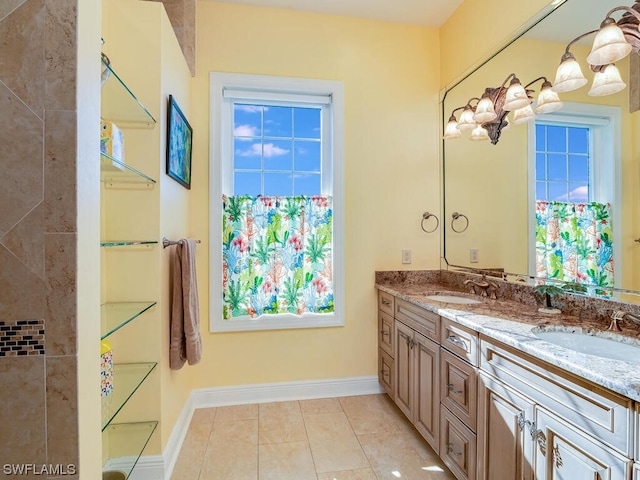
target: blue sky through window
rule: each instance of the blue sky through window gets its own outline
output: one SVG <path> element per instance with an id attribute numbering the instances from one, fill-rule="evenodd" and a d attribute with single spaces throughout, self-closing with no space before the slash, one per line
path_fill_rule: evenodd
<path id="1" fill-rule="evenodd" d="M 234 105 L 234 143 L 233 163 L 234 167 L 234 195 L 319 195 L 321 191 L 321 109 L 310 107 L 279 106 L 236 103 Z"/>
<path id="2" fill-rule="evenodd" d="M 563 126 L 536 124 L 536 200 L 543 200 L 569 202 L 590 202 L 589 182 L 590 154 L 590 130 L 586 127 Z"/>

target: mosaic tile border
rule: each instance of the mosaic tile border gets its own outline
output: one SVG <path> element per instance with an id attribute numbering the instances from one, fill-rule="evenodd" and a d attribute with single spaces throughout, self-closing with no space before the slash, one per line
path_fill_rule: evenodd
<path id="1" fill-rule="evenodd" d="M 0 357 L 12 356 L 45 355 L 45 332 L 44 321 L 32 320 L 30 321 L 19 321 L 10 324 L 0 320 Z"/>

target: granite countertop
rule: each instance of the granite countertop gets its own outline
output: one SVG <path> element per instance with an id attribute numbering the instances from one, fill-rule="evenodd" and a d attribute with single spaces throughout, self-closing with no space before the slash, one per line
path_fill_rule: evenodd
<path id="1" fill-rule="evenodd" d="M 625 343 L 640 344 L 635 332 L 627 332 L 635 334 L 621 337 L 607 332 L 601 321 L 575 315 L 554 315 L 539 313 L 536 306 L 505 299 L 492 299 L 466 292 L 461 292 L 436 283 L 393 283 L 389 284 L 375 284 L 378 289 L 445 317 L 478 332 L 592 382 L 636 401 L 640 401 L 640 349 L 637 362 L 610 359 L 577 352 L 542 340 L 534 335 L 533 329 L 569 331 L 581 331 L 606 337 L 615 337 Z M 452 293 L 469 297 L 482 301 L 476 304 L 458 304 L 429 300 L 427 295 Z"/>

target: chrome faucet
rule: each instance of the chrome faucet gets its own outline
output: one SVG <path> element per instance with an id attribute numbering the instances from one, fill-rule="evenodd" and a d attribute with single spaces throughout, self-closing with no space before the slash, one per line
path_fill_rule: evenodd
<path id="1" fill-rule="evenodd" d="M 640 318 L 634 315 L 624 311 L 620 310 L 614 310 L 611 315 L 612 320 L 608 330 L 614 331 L 615 330 L 620 331 L 622 330 L 618 323 L 620 321 L 625 320 L 629 320 L 637 324 L 640 324 Z"/>
<path id="2" fill-rule="evenodd" d="M 471 292 L 474 294 L 478 294 L 476 288 L 480 289 L 479 295 L 484 297 L 488 297 L 493 299 L 497 299 L 497 295 L 498 287 L 495 283 L 486 281 L 485 275 L 482 278 L 480 282 L 470 279 L 465 280 L 463 283 L 465 285 L 471 285 Z"/>

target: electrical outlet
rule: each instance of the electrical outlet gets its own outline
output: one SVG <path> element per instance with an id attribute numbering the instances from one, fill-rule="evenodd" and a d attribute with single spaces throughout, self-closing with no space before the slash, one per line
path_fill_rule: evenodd
<path id="1" fill-rule="evenodd" d="M 402 264 L 411 264 L 412 260 L 411 258 L 412 252 L 410 249 L 403 249 L 402 252 Z"/>
<path id="2" fill-rule="evenodd" d="M 470 249 L 470 263 L 479 263 L 479 249 L 475 248 L 471 248 L 473 249 Z"/>

